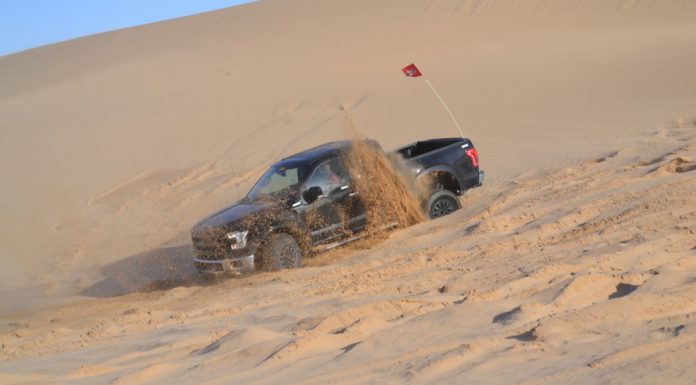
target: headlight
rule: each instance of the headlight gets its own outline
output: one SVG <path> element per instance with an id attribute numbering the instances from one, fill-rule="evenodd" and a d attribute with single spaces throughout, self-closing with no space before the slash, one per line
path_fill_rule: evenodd
<path id="1" fill-rule="evenodd" d="M 247 240 L 248 231 L 233 231 L 226 234 L 227 239 L 230 240 L 230 248 L 234 250 L 243 248 L 246 246 Z"/>

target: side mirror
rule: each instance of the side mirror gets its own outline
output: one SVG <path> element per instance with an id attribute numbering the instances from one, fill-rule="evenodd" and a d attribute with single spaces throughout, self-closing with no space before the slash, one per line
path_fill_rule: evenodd
<path id="1" fill-rule="evenodd" d="M 309 188 L 302 195 L 304 200 L 309 204 L 310 204 L 316 201 L 323 193 L 321 187 L 317 186 L 313 186 Z"/>

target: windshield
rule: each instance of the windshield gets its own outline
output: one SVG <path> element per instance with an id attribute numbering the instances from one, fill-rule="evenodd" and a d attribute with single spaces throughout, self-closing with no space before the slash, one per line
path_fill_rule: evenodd
<path id="1" fill-rule="evenodd" d="M 259 180 L 246 197 L 251 200 L 275 200 L 280 198 L 295 197 L 299 196 L 299 187 L 306 176 L 306 168 L 302 166 L 281 166 L 275 165 L 270 168 Z"/>

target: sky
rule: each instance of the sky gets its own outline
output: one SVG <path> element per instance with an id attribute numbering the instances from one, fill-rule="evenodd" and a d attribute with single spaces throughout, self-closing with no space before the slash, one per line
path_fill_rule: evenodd
<path id="1" fill-rule="evenodd" d="M 190 15 L 250 2 L 253 0 L 0 0 L 0 55 L 5 55 L 48 44 L 103 32 Z"/>

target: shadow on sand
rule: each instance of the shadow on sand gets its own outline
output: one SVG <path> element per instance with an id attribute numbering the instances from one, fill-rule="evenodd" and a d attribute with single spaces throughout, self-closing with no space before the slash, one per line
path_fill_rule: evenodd
<path id="1" fill-rule="evenodd" d="M 122 295 L 134 292 L 141 292 L 161 290 L 166 290 L 177 287 L 199 286 L 210 284 L 213 280 L 200 275 L 193 266 L 192 259 L 194 252 L 191 245 L 178 246 L 161 248 L 131 256 L 103 267 L 100 272 L 104 275 L 104 279 L 82 290 L 81 295 L 92 297 L 110 297 Z"/>

